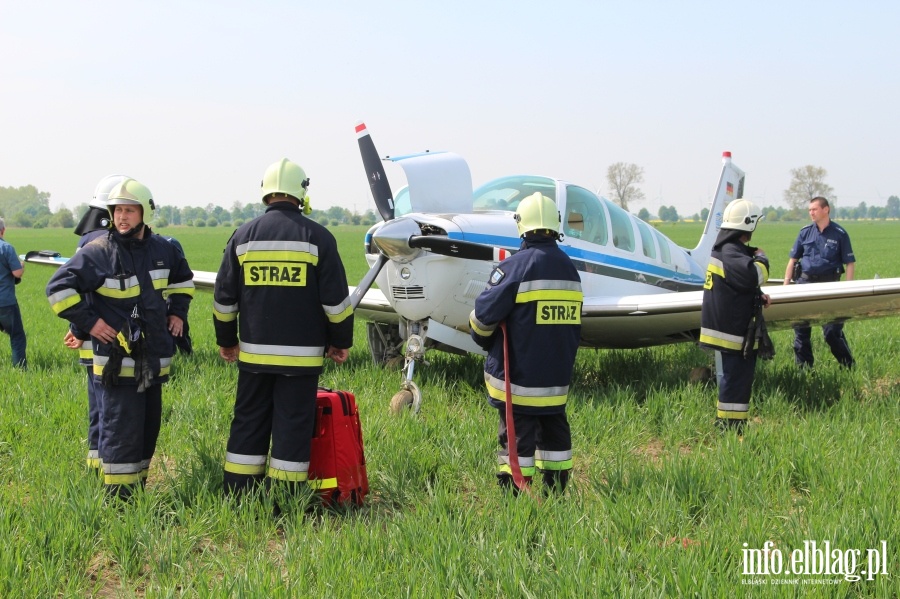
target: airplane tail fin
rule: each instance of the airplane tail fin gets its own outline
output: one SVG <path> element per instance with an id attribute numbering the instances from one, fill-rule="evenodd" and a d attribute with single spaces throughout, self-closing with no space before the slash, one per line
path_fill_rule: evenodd
<path id="1" fill-rule="evenodd" d="M 703 233 L 696 247 L 690 252 L 695 261 L 705 267 L 721 225 L 725 207 L 731 200 L 743 198 L 745 176 L 744 172 L 732 163 L 731 152 L 725 151 L 723 155 L 723 165 L 715 197 L 712 203 Z"/>

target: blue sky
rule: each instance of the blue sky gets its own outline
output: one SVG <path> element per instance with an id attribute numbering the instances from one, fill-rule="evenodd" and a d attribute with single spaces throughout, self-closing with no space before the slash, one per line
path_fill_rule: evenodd
<path id="1" fill-rule="evenodd" d="M 468 160 L 475 185 L 503 175 L 527 173 L 555 176 L 607 194 L 606 167 L 617 161 L 632 162 L 644 167 L 646 200 L 631 209 L 675 205 L 683 216 L 699 212 L 711 199 L 725 149 L 747 173 L 746 196 L 764 205 L 780 205 L 792 169 L 808 164 L 825 168 L 840 205 L 883 204 L 889 195 L 900 195 L 900 74 L 896 37 L 900 3 L 627 1 L 491 2 L 335 2 L 277 1 L 81 2 L 0 0 L 0 186 L 34 185 L 50 193 L 52 207 L 88 202 L 98 179 L 110 173 L 127 173 L 148 185 L 160 203 L 183 206 L 258 202 L 258 184 L 267 165 L 285 156 L 304 166 L 311 179 L 310 193 L 314 207 L 342 206 L 359 212 L 373 207 L 354 136 L 354 124 L 364 119 L 381 154 L 401 155 L 427 149 L 454 151 Z M 395 191 L 403 183 L 402 170 L 391 164 L 386 169 Z"/>

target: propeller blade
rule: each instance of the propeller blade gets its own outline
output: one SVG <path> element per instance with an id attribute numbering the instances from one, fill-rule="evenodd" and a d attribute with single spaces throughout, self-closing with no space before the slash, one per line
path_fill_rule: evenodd
<path id="1" fill-rule="evenodd" d="M 394 217 L 394 203 L 392 194 L 383 165 L 365 124 L 361 122 L 356 125 L 356 130 L 360 152 L 372 194 L 377 208 L 384 221 L 391 221 Z"/>
<path id="2" fill-rule="evenodd" d="M 379 253 L 376 262 L 368 271 L 354 291 L 350 296 L 350 302 L 354 312 L 366 293 L 370 288 L 382 268 L 388 259 L 383 253 Z"/>
<path id="3" fill-rule="evenodd" d="M 443 236 L 423 235 L 421 236 L 411 236 L 408 240 L 409 247 L 414 248 L 424 249 L 433 253 L 457 258 L 498 262 L 510 256 L 511 252 L 505 249 L 467 241 L 455 240 Z"/>

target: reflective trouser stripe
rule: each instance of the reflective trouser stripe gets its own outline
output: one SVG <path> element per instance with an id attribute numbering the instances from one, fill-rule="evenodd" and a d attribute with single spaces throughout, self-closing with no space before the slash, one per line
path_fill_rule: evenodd
<path id="1" fill-rule="evenodd" d="M 337 478 L 328 478 L 326 479 L 308 479 L 308 484 L 312 489 L 319 490 L 337 488 Z"/>
<path id="2" fill-rule="evenodd" d="M 534 476 L 536 472 L 534 456 L 519 456 L 518 459 L 522 475 L 529 478 Z M 499 456 L 498 455 L 499 473 L 512 474 L 512 471 L 509 460 L 509 456 L 503 455 Z"/>
<path id="3" fill-rule="evenodd" d="M 98 450 L 89 450 L 87 456 L 86 462 L 88 467 L 98 469 L 102 467 L 102 462 L 99 456 Z"/>
<path id="4" fill-rule="evenodd" d="M 718 402 L 717 409 L 717 417 L 724 419 L 736 419 L 745 420 L 748 418 L 749 404 L 730 403 Z"/>
<path id="5" fill-rule="evenodd" d="M 535 453 L 535 464 L 538 469 L 543 470 L 571 470 L 573 466 L 572 450 L 560 451 L 550 451 L 537 449 Z"/>
<path id="6" fill-rule="evenodd" d="M 292 482 L 302 482 L 307 480 L 308 476 L 308 472 L 309 462 L 293 462 L 272 458 L 269 462 L 269 466 L 267 476 L 270 478 Z"/>
<path id="7" fill-rule="evenodd" d="M 140 482 L 141 478 L 142 463 L 129 463 L 113 464 L 103 463 L 104 481 L 105 485 L 125 485 L 136 484 Z"/>
<path id="8" fill-rule="evenodd" d="M 267 455 L 256 455 L 252 456 L 230 453 L 226 454 L 224 470 L 235 474 L 254 476 L 265 475 Z"/>

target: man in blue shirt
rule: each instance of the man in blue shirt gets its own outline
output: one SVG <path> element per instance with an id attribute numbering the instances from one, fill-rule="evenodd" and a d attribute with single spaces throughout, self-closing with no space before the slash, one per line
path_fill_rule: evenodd
<path id="1" fill-rule="evenodd" d="M 15 285 L 20 282 L 24 271 L 23 265 L 19 259 L 13 246 L 3 239 L 5 232 L 5 220 L 0 216 L 0 330 L 9 335 L 12 353 L 12 363 L 19 368 L 25 369 L 27 365 L 26 356 L 26 339 L 20 311 L 15 294 Z"/>
<path id="2" fill-rule="evenodd" d="M 811 199 L 808 210 L 812 223 L 802 228 L 790 252 L 784 280 L 786 286 L 794 277 L 794 266 L 799 262 L 802 274 L 793 281 L 799 284 L 839 281 L 842 274 L 846 272 L 846 280 L 854 280 L 855 259 L 849 236 L 843 228 L 830 220 L 830 205 L 826 198 L 820 196 Z M 843 332 L 843 323 L 830 323 L 823 326 L 824 339 L 841 366 L 852 367 L 854 362 L 849 346 Z M 797 365 L 801 367 L 812 367 L 814 362 L 811 341 L 811 326 L 795 326 L 794 352 Z"/>

